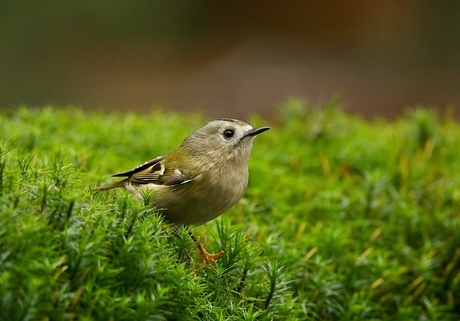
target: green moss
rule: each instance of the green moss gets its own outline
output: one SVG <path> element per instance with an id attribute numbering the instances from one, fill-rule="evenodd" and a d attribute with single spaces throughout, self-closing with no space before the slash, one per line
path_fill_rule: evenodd
<path id="1" fill-rule="evenodd" d="M 206 120 L 201 115 L 169 114 L 156 110 L 147 115 L 90 113 L 75 109 L 23 109 L 0 116 L 0 319 L 7 320 L 264 320 L 458 320 L 460 316 L 460 125 L 451 119 L 440 118 L 433 112 L 419 107 L 397 121 L 368 121 L 342 113 L 334 100 L 323 108 L 313 108 L 300 101 L 288 101 L 271 129 L 256 139 L 250 165 L 250 184 L 245 196 L 234 208 L 217 220 L 193 229 L 210 251 L 226 251 L 218 267 L 198 265 L 196 250 L 185 229 L 172 230 L 150 209 L 132 199 L 130 194 L 122 190 L 98 193 L 95 187 L 110 180 L 110 174 L 131 168 L 142 162 L 175 148 L 189 132 L 201 126 Z M 257 125 L 271 125 L 265 119 L 253 118 L 251 122 Z"/>

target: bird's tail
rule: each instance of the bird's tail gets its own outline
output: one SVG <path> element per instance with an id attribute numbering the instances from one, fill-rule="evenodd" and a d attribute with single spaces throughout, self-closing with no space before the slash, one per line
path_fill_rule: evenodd
<path id="1" fill-rule="evenodd" d="M 122 180 L 122 181 L 115 182 L 100 186 L 98 189 L 98 191 L 104 191 L 120 187 L 125 187 L 126 185 L 126 180 Z"/>

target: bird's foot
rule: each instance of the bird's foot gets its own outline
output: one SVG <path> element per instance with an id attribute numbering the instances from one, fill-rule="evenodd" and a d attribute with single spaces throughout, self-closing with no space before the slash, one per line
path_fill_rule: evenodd
<path id="1" fill-rule="evenodd" d="M 221 257 L 226 254 L 225 253 L 224 251 L 220 251 L 219 253 L 213 254 L 208 253 L 196 238 L 190 230 L 189 233 L 190 236 L 197 246 L 200 252 L 201 257 L 199 261 L 199 263 L 204 263 L 208 264 L 210 263 L 216 267 L 217 267 L 217 262 L 216 264 L 215 260 Z"/>
<path id="2" fill-rule="evenodd" d="M 220 253 L 211 254 L 206 251 L 201 244 L 198 244 L 198 248 L 200 252 L 201 257 L 199 261 L 199 263 L 204 263 L 209 264 L 209 263 L 217 267 L 217 264 L 215 260 L 225 255 L 225 252 L 223 251 L 218 252 Z"/>

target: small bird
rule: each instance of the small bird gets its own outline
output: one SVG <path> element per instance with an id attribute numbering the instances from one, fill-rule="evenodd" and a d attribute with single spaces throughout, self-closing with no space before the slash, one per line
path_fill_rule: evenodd
<path id="1" fill-rule="evenodd" d="M 166 221 L 178 225 L 201 225 L 219 216 L 238 202 L 243 195 L 248 185 L 248 163 L 252 147 L 252 143 L 255 136 L 270 129 L 269 127 L 255 128 L 243 121 L 234 119 L 224 118 L 212 121 L 190 134 L 177 149 L 164 156 L 159 156 L 136 167 L 131 170 L 112 175 L 112 177 L 127 177 L 123 180 L 98 187 L 100 192 L 114 188 L 123 187 L 136 194 L 139 199 L 144 199 L 144 195 L 149 195 L 151 204 L 160 211 Z M 217 265 L 214 260 L 224 255 L 223 251 L 216 254 L 210 254 L 201 245 L 191 232 L 188 232 L 197 245 L 201 255 L 200 261 Z"/>

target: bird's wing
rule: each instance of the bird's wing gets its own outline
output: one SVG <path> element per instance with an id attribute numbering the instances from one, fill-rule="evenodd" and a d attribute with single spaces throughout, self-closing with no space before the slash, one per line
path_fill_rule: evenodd
<path id="1" fill-rule="evenodd" d="M 163 160 L 165 156 L 159 156 L 142 164 L 128 171 L 126 171 L 118 173 L 112 175 L 112 177 L 128 177 L 140 172 L 147 170 L 154 167 L 162 160 Z"/>
<path id="2" fill-rule="evenodd" d="M 164 185 L 173 187 L 182 185 L 192 181 L 196 178 L 185 174 L 182 170 L 175 168 L 168 168 L 162 161 L 165 156 L 160 156 L 151 160 L 128 171 L 122 172 L 112 175 L 114 177 L 127 177 L 126 181 L 137 184 L 148 184 L 152 183 L 158 185 Z"/>

